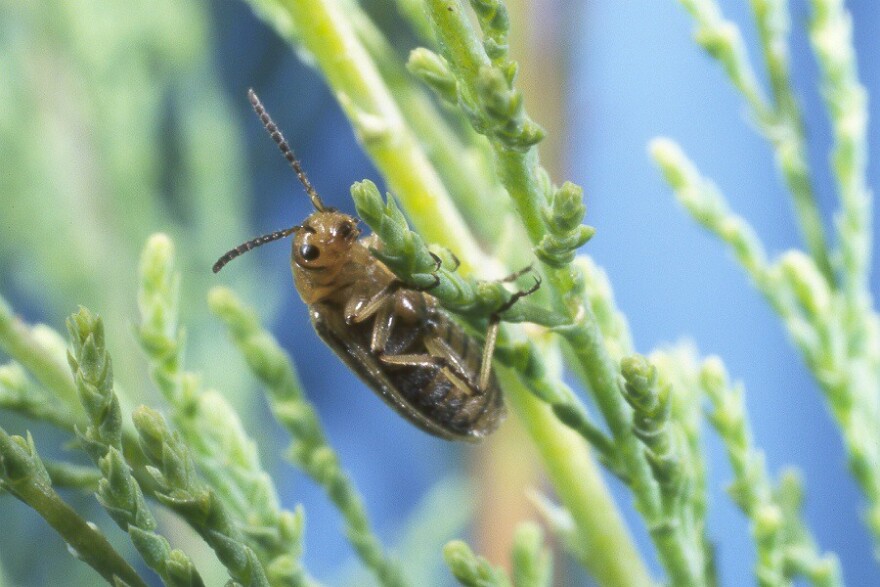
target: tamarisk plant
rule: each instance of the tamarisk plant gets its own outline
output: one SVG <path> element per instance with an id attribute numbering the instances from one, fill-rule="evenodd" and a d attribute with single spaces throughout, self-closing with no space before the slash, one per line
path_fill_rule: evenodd
<path id="1" fill-rule="evenodd" d="M 744 96 L 750 116 L 775 149 L 777 164 L 791 194 L 807 251 L 789 250 L 770 260 L 758 236 L 745 219 L 731 211 L 726 199 L 671 140 L 659 137 L 649 148 L 676 196 L 693 218 L 729 246 L 755 286 L 775 309 L 821 388 L 845 442 L 851 471 L 867 499 L 865 520 L 880 550 L 880 426 L 876 425 L 880 409 L 880 323 L 868 285 L 873 207 L 866 181 L 867 151 L 867 90 L 859 83 L 852 38 L 852 20 L 842 0 L 811 0 L 810 40 L 819 66 L 820 82 L 834 137 L 831 159 L 840 205 L 834 224 L 835 248 L 827 247 L 806 160 L 804 131 L 788 68 L 788 6 L 783 0 L 765 0 L 749 2 L 760 34 L 762 53 L 771 84 L 770 98 L 765 97 L 736 25 L 724 19 L 715 0 L 681 0 L 696 22 L 696 41 L 721 64 L 737 90 Z"/>
<path id="2" fill-rule="evenodd" d="M 67 325 L 73 348 L 68 357 L 82 404 L 91 423 L 82 431 L 77 430 L 77 437 L 82 447 L 99 468 L 102 475 L 95 493 L 99 501 L 118 525 L 129 533 L 133 543 L 148 565 L 160 575 L 167 586 L 196 587 L 205 585 L 189 557 L 180 550 L 173 550 L 165 537 L 155 533 L 157 523 L 146 502 L 141 486 L 135 478 L 122 453 L 122 414 L 117 396 L 113 390 L 112 361 L 105 347 L 102 320 L 81 307 L 79 312 L 68 318 Z"/>
<path id="3" fill-rule="evenodd" d="M 507 191 L 518 216 L 518 229 L 531 243 L 531 252 L 497 238 L 486 246 L 504 248 L 504 260 L 537 257 L 544 282 L 541 301 L 552 313 L 539 316 L 525 305 L 505 317 L 514 320 L 530 319 L 559 334 L 569 366 L 590 391 L 604 422 L 597 426 L 572 396 L 544 368 L 535 347 L 517 337 L 518 330 L 507 327 L 498 352 L 502 364 L 518 356 L 517 371 L 542 377 L 525 377 L 525 388 L 548 405 L 561 424 L 580 430 L 608 466 L 631 487 L 638 508 L 647 521 L 664 566 L 675 584 L 713 584 L 712 551 L 702 525 L 706 506 L 699 443 L 699 410 L 673 410 L 667 387 L 657 387 L 653 366 L 637 358 L 627 360 L 622 375 L 619 361 L 632 349 L 626 326 L 608 296 L 589 287 L 604 286 L 602 273 L 587 260 L 575 259 L 575 250 L 588 240 L 593 230 L 581 223 L 585 212 L 579 187 L 567 182 L 557 189 L 539 162 L 535 146 L 544 133 L 528 115 L 521 94 L 515 87 L 517 65 L 508 54 L 509 19 L 503 2 L 488 0 L 470 1 L 480 31 L 474 31 L 464 3 L 426 0 L 423 15 L 403 1 L 400 6 L 428 46 L 412 51 L 407 67 L 482 138 L 470 136 L 476 150 L 489 155 L 497 171 L 493 180 Z M 289 38 L 322 71 L 359 136 L 424 240 L 452 250 L 466 276 L 476 267 L 492 267 L 470 239 L 461 239 L 459 216 L 449 216 L 451 229 L 438 235 L 433 211 L 456 201 L 433 184 L 435 174 L 408 161 L 422 153 L 413 147 L 411 134 L 419 127 L 399 128 L 410 113 L 407 102 L 388 101 L 390 89 L 403 83 L 390 75 L 372 29 L 367 32 L 361 12 L 347 19 L 348 3 L 324 2 L 257 2 L 260 12 L 280 30 L 285 22 L 297 23 Z M 761 96 L 754 72 L 741 66 L 748 60 L 737 30 L 724 22 L 713 2 L 685 2 L 703 27 L 698 40 L 719 59 L 753 108 L 764 132 L 773 139 L 787 181 L 795 193 L 796 209 L 820 275 L 831 267 L 812 195 L 805 158 L 800 114 L 788 83 L 787 58 L 779 41 L 785 34 L 785 6 L 779 2 L 753 2 L 774 89 L 772 105 Z M 375 254 L 406 282 L 424 285 L 433 266 L 423 242 L 409 236 L 403 218 L 390 197 L 385 207 L 372 184 L 360 183 L 352 191 L 359 213 L 383 240 Z M 434 292 L 446 307 L 468 319 L 481 312 L 478 282 L 453 277 L 441 266 Z M 590 520 L 575 515 L 571 519 L 580 539 L 589 542 Z M 603 563 L 582 559 L 601 583 L 614 581 L 600 569 Z M 739 231 L 737 245 L 744 256 L 750 254 L 748 231 Z M 553 479 L 565 506 L 572 507 L 564 479 Z M 487 301 L 505 295 L 493 284 L 483 288 Z M 667 372 L 676 368 L 677 354 L 664 360 Z M 425 170 L 417 186 L 402 180 Z M 628 577 L 629 585 L 648 580 L 644 574 Z M 804 276 L 797 290 L 803 294 L 812 281 Z M 552 455 L 542 454 L 553 478 Z M 516 406 L 518 392 L 508 389 L 508 396 Z M 694 392 L 690 401 L 698 405 L 703 394 Z M 735 234 L 736 224 L 724 228 Z M 424 141 L 444 135 L 442 130 Z"/>
<path id="4" fill-rule="evenodd" d="M 504 570 L 492 567 L 490 563 L 482 557 L 475 555 L 465 543 L 460 541 L 452 541 L 445 546 L 443 554 L 453 574 L 460 583 L 468 587 L 543 587 L 551 585 L 552 575 L 552 567 L 549 553 L 543 545 L 543 534 L 539 526 L 532 523 L 523 523 L 517 529 L 514 541 L 512 556 L 512 580 Z"/>
<path id="5" fill-rule="evenodd" d="M 244 306 L 228 288 L 214 288 L 209 295 L 209 303 L 214 313 L 224 321 L 252 371 L 267 388 L 273 413 L 294 439 L 287 456 L 324 488 L 330 498 L 339 509 L 346 523 L 346 535 L 365 564 L 374 571 L 383 585 L 403 585 L 404 581 L 394 563 L 386 558 L 381 544 L 372 533 L 363 504 L 354 486 L 341 466 L 335 453 L 328 444 L 314 410 L 305 397 L 294 365 L 269 332 L 263 329 L 254 311 Z"/>
<path id="6" fill-rule="evenodd" d="M 732 385 L 719 358 L 702 359 L 686 344 L 639 355 L 604 271 L 578 250 L 593 236 L 581 187 L 569 182 L 555 183 L 541 163 L 536 146 L 546 133 L 529 115 L 516 81 L 519 65 L 509 56 L 510 17 L 502 0 L 397 0 L 422 44 L 401 61 L 383 32 L 353 0 L 247 0 L 259 14 L 320 72 L 391 190 L 385 200 L 371 181 L 355 182 L 351 192 L 358 213 L 379 238 L 373 254 L 406 283 L 425 288 L 478 336 L 513 291 L 496 279 L 531 265 L 543 288 L 503 313 L 495 365 L 500 384 L 545 467 L 554 495 L 534 493 L 533 500 L 564 548 L 602 587 L 717 586 L 714 546 L 709 537 L 704 425 L 707 421 L 724 444 L 734 477 L 729 493 L 749 522 L 756 553 L 755 577 L 762 587 L 793 585 L 795 580 L 832 587 L 844 584 L 836 557 L 822 552 L 801 515 L 802 483 L 788 471 L 775 482 L 750 434 L 741 386 Z M 232 586 L 317 586 L 302 564 L 304 509 L 283 509 L 273 482 L 260 461 L 253 436 L 220 391 L 204 387 L 199 374 L 185 365 L 186 338 L 179 312 L 180 279 L 171 238 L 160 234 L 149 238 L 141 256 L 136 334 L 163 412 L 143 405 L 132 409 L 116 385 L 102 320 L 84 307 L 68 319 L 70 349 L 50 327 L 26 325 L 0 297 L 0 347 L 11 360 L 0 368 L 0 408 L 54 426 L 91 459 L 93 467 L 38 456 L 34 439 L 0 432 L 0 488 L 39 513 L 83 560 L 111 585 L 148 585 L 99 530 L 65 503 L 54 488 L 64 486 L 91 493 L 165 585 L 207 585 L 212 563 L 192 558 L 164 535 L 154 505 L 183 521 L 210 547 Z M 714 0 L 680 0 L 697 21 L 697 42 L 722 64 L 761 132 L 771 141 L 782 176 L 790 190 L 807 250 L 787 252 L 771 263 L 756 235 L 671 140 L 657 139 L 650 150 L 688 212 L 726 243 L 779 315 L 824 390 L 847 445 L 851 467 L 869 502 L 868 527 L 880 538 L 880 329 L 868 288 L 871 203 L 865 180 L 865 92 L 856 79 L 849 19 L 840 0 L 813 0 L 812 34 L 835 135 L 833 162 L 841 198 L 834 251 L 829 248 L 811 184 L 802 119 L 788 73 L 786 3 L 782 0 L 751 1 L 772 92 L 766 97 L 735 25 L 725 20 Z M 293 439 L 287 458 L 320 485 L 343 518 L 345 536 L 379 585 L 393 587 L 414 584 L 372 530 L 366 506 L 330 444 L 290 360 L 254 312 L 228 288 L 214 288 L 207 298 L 252 372 L 265 388 L 272 414 Z M 552 566 L 540 526 L 524 522 L 516 532 L 509 573 L 480 556 L 462 541 L 452 541 L 441 551 L 453 578 L 463 585 L 540 587 L 552 585 Z M 600 465 L 627 487 L 654 546 L 664 577 L 652 577 L 607 489 Z M 563 380 L 562 361 L 590 396 L 586 401 Z"/>

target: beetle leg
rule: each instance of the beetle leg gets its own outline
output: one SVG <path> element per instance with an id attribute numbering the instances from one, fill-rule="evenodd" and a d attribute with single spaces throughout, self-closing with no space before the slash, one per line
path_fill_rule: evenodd
<path id="1" fill-rule="evenodd" d="M 500 322 L 500 318 L 494 314 L 490 320 L 485 339 L 477 386 L 480 390 L 484 390 L 488 387 L 491 371 L 492 361 L 497 340 L 497 338 Z"/>
<path id="2" fill-rule="evenodd" d="M 446 361 L 441 357 L 435 356 L 431 354 L 404 354 L 400 355 L 380 355 L 378 360 L 390 365 L 420 367 L 445 367 Z"/>
<path id="3" fill-rule="evenodd" d="M 490 319 L 494 318 L 500 321 L 500 315 L 511 308 L 518 300 L 535 292 L 540 288 L 542 282 L 540 276 L 536 275 L 534 277 L 534 285 L 527 289 L 514 292 L 508 300 L 497 309 L 493 313 Z M 532 270 L 531 267 L 527 267 L 526 269 L 518 273 L 523 274 Z"/>
<path id="4" fill-rule="evenodd" d="M 387 285 L 370 299 L 361 307 L 346 307 L 345 312 L 345 319 L 347 323 L 354 324 L 358 324 L 366 320 L 376 314 L 393 295 L 396 291 L 402 287 L 403 283 L 395 279 Z"/>
<path id="5" fill-rule="evenodd" d="M 510 309 L 518 300 L 531 294 L 538 290 L 541 284 L 541 279 L 536 274 L 534 285 L 526 290 L 521 290 L 516 292 L 490 316 L 484 344 L 478 381 L 478 388 L 483 391 L 488 387 L 491 371 L 491 366 L 498 335 L 502 313 Z M 511 281 L 529 272 L 533 271 L 533 267 L 530 265 L 525 268 L 506 277 L 501 281 Z"/>
<path id="6" fill-rule="evenodd" d="M 371 351 L 374 353 L 383 353 L 391 333 L 395 320 L 393 298 L 388 297 L 376 313 L 373 325 L 371 340 Z"/>
<path id="7" fill-rule="evenodd" d="M 482 394 L 486 387 L 474 382 L 472 378 L 469 374 L 470 372 L 460 354 L 443 338 L 436 336 L 426 336 L 423 343 L 431 355 L 441 360 L 448 366 L 449 370 L 455 377 L 450 379 L 454 381 L 459 380 L 464 384 L 469 392 L 475 394 Z"/>
<path id="8" fill-rule="evenodd" d="M 418 286 L 407 284 L 405 288 L 419 292 L 427 292 L 437 287 L 440 283 L 440 279 L 437 273 L 442 265 L 442 261 L 439 256 L 429 251 L 429 254 L 435 262 L 435 266 L 433 270 L 430 274 L 434 281 L 430 285 L 424 286 Z"/>
<path id="9" fill-rule="evenodd" d="M 526 274 L 534 271 L 534 268 L 532 264 L 531 264 L 496 281 L 499 282 L 511 282 Z"/>
<path id="10" fill-rule="evenodd" d="M 427 335 L 424 340 L 424 344 L 426 348 L 432 355 L 443 359 L 460 374 L 464 374 L 468 371 L 463 359 L 457 351 L 442 337 Z"/>

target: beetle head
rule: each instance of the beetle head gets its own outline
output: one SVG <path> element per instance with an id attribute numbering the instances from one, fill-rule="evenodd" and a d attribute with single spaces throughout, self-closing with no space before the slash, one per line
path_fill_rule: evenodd
<path id="1" fill-rule="evenodd" d="M 312 213 L 296 232 L 292 245 L 291 260 L 293 271 L 300 269 L 310 272 L 324 272 L 343 265 L 361 232 L 357 227 L 357 218 L 332 209 L 324 209 Z"/>

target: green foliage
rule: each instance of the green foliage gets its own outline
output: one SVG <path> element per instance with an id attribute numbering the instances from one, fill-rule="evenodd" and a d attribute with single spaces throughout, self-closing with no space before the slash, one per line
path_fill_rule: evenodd
<path id="1" fill-rule="evenodd" d="M 244 356 L 250 368 L 267 388 L 273 413 L 278 421 L 288 430 L 294 440 L 288 452 L 288 457 L 324 488 L 329 497 L 340 511 L 346 523 L 345 534 L 366 566 L 372 570 L 382 585 L 393 586 L 405 584 L 396 563 L 386 558 L 381 544 L 373 534 L 362 501 L 350 479 L 340 465 L 337 455 L 328 444 L 315 412 L 303 394 L 301 385 L 292 362 L 270 333 L 261 326 L 255 312 L 241 303 L 229 289 L 215 288 L 209 293 L 209 303 L 212 309 L 226 324 L 236 344 Z"/>
<path id="2" fill-rule="evenodd" d="M 792 473 L 774 483 L 748 429 L 742 387 L 731 386 L 718 358 L 702 360 L 686 345 L 638 355 L 604 272 L 576 251 L 591 239 L 582 189 L 569 181 L 556 186 L 536 151 L 545 131 L 530 117 L 516 80 L 519 64 L 510 58 L 510 15 L 502 0 L 424 0 L 424 11 L 410 0 L 398 2 L 422 42 L 403 64 L 384 33 L 356 3 L 348 0 L 248 0 L 258 14 L 322 74 L 394 196 L 383 197 L 369 179 L 352 185 L 354 204 L 375 235 L 372 253 L 404 282 L 425 289 L 477 332 L 513 295 L 497 278 L 529 265 L 543 281 L 541 291 L 503 311 L 495 369 L 507 399 L 539 454 L 556 497 L 534 498 L 564 548 L 604 587 L 655 585 L 600 474 L 598 460 L 623 482 L 643 520 L 669 585 L 717 586 L 706 522 L 708 504 L 702 423 L 708 420 L 725 446 L 734 477 L 729 494 L 748 519 L 757 555 L 756 578 L 761 586 L 785 586 L 800 578 L 825 587 L 843 585 L 836 556 L 822 553 L 801 516 L 802 488 Z M 147 584 L 102 533 L 62 499 L 55 487 L 91 492 L 166 586 L 209 584 L 212 562 L 172 547 L 153 505 L 187 525 L 208 544 L 233 585 L 315 586 L 302 564 L 304 509 L 284 510 L 245 420 L 215 384 L 235 392 L 246 378 L 203 318 L 203 276 L 184 289 L 177 267 L 208 266 L 205 255 L 243 231 L 231 218 L 243 218 L 234 130 L 205 60 L 207 44 L 200 4 L 167 1 L 125 7 L 164 16 L 128 19 L 97 2 L 59 10 L 20 5 L 14 16 L 31 22 L 22 44 L 11 48 L 18 81 L 8 92 L 29 95 L 37 85 L 25 68 L 50 22 L 66 44 L 55 54 L 53 83 L 65 86 L 69 70 L 86 80 L 92 99 L 73 104 L 72 123 L 95 129 L 95 142 L 76 152 L 68 145 L 55 146 L 55 159 L 92 162 L 97 188 L 72 181 L 69 195 L 50 186 L 73 173 L 49 165 L 33 140 L 11 141 L 8 157 L 22 171 L 0 180 L 0 191 L 11 194 L 9 211 L 33 213 L 35 200 L 46 210 L 47 227 L 74 244 L 38 247 L 17 221 L 0 255 L 14 242 L 49 267 L 46 284 L 23 284 L 51 290 L 50 307 L 79 299 L 103 311 L 108 323 L 82 307 L 67 320 L 71 348 L 49 327 L 26 324 L 0 297 L 0 347 L 10 360 L 0 367 L 0 408 L 51 426 L 90 458 L 94 467 L 39 457 L 34 440 L 0 431 L 0 489 L 35 510 L 108 584 Z M 721 65 L 772 147 L 804 237 L 805 248 L 770 260 L 757 234 L 671 140 L 656 139 L 650 150 L 688 213 L 726 244 L 783 321 L 827 397 L 868 505 L 867 524 L 880 540 L 880 428 L 877 423 L 880 371 L 880 324 L 868 287 L 872 201 L 866 184 L 866 91 L 858 81 L 848 16 L 841 0 L 812 0 L 811 36 L 836 142 L 831 157 L 841 202 L 831 249 L 813 195 L 801 114 L 789 79 L 786 1 L 751 0 L 770 87 L 765 93 L 736 25 L 724 18 L 715 0 L 680 0 L 696 21 L 696 41 Z M 344 532 L 364 566 L 383 587 L 417 584 L 429 575 L 395 561 L 373 531 L 362 499 L 329 442 L 289 359 L 255 313 L 228 288 L 214 288 L 207 298 L 250 370 L 265 388 L 272 414 L 292 438 L 288 459 L 321 486 L 343 518 Z M 442 551 L 450 572 L 463 586 L 542 587 L 553 584 L 551 558 L 539 526 L 526 522 L 516 531 L 509 573 L 453 540 Z M 188 196 L 183 213 L 166 209 L 159 196 L 160 125 L 166 99 L 175 104 L 174 136 L 182 152 L 179 179 Z M 435 529 L 428 515 L 398 548 L 421 562 L 428 558 L 413 543 L 433 532 L 432 545 L 472 509 L 470 502 Z M 123 337 L 135 289 L 140 316 L 135 328 L 141 359 L 123 341 L 112 359 L 108 348 Z M 102 59 L 98 15 L 130 24 L 105 38 L 121 59 Z M 129 405 L 144 398 L 143 362 L 169 421 L 151 407 Z M 133 248 L 159 223 L 184 244 L 179 259 L 169 235 L 150 236 L 138 262 Z M 23 136 L 21 112 L 0 114 L 0 135 Z M 104 242 L 82 237 L 103 213 L 115 221 Z M 595 409 L 589 409 L 563 380 L 563 365 L 585 386 Z M 203 135 L 229 143 L 233 161 L 204 149 Z M 103 211 L 94 208 L 104 192 L 128 194 Z M 82 213 L 72 232 L 58 211 L 69 208 Z M 450 507 L 466 500 L 451 489 Z M 38 111 L 43 124 L 60 124 Z"/>
<path id="3" fill-rule="evenodd" d="M 128 563 L 118 554 L 100 531 L 76 513 L 52 488 L 52 481 L 38 454 L 32 437 L 10 436 L 0 427 L 0 488 L 5 489 L 18 499 L 33 509 L 66 541 L 77 557 L 93 568 L 110 584 L 119 579 L 134 587 L 147 587 L 145 583 Z"/>
<path id="4" fill-rule="evenodd" d="M 773 487 L 765 466 L 763 454 L 754 448 L 748 423 L 745 418 L 744 392 L 741 386 L 731 387 L 721 361 L 716 357 L 711 357 L 704 362 L 700 370 L 700 384 L 712 405 L 707 417 L 724 443 L 733 470 L 734 480 L 728 491 L 736 505 L 749 517 L 757 551 L 756 577 L 761 586 L 791 585 L 794 575 L 804 575 L 816 585 L 843 585 L 835 555 L 820 556 L 812 537 L 801 519 L 799 490 L 794 489 L 792 475 L 784 477 L 778 489 Z"/>
<path id="5" fill-rule="evenodd" d="M 178 587 L 197 587 L 205 585 L 189 557 L 180 550 L 173 550 L 166 539 L 155 532 L 157 523 L 147 504 L 141 487 L 123 455 L 122 436 L 122 416 L 118 399 L 113 391 L 112 362 L 105 346 L 103 322 L 83 307 L 66 321 L 73 349 L 67 354 L 81 400 L 90 422 L 84 432 L 76 431 L 79 442 L 101 471 L 101 478 L 98 482 L 96 497 L 114 521 L 129 534 L 134 545 L 145 561 L 163 580 L 166 585 Z"/>
<path id="6" fill-rule="evenodd" d="M 229 512 L 215 491 L 205 485 L 196 471 L 191 453 L 179 434 L 172 432 L 159 413 L 142 406 L 132 414 L 142 448 L 152 466 L 148 470 L 158 487 L 155 495 L 160 502 L 174 511 L 191 524 L 215 552 L 220 560 L 227 568 L 231 577 L 243 585 L 270 586 L 265 571 L 253 550 L 246 543 L 240 529 L 235 525 Z"/>
<path id="7" fill-rule="evenodd" d="M 552 568 L 550 556 L 543 544 L 543 533 L 538 525 L 524 521 L 517 529 L 512 550 L 512 580 L 503 569 L 493 567 L 487 560 L 474 554 L 465 542 L 453 540 L 444 547 L 443 554 L 447 564 L 455 577 L 461 585 L 469 587 L 549 587 L 552 583 Z"/>
<path id="8" fill-rule="evenodd" d="M 876 426 L 880 364 L 876 350 L 880 341 L 880 320 L 874 307 L 867 280 L 871 230 L 872 203 L 866 187 L 866 92 L 858 80 L 851 33 L 851 18 L 840 0 L 814 0 L 810 35 L 834 134 L 831 162 L 838 189 L 840 208 L 836 224 L 836 249 L 826 247 L 808 178 L 799 113 L 787 71 L 787 10 L 783 1 L 752 1 L 752 8 L 758 24 L 775 102 L 771 107 L 761 95 L 751 64 L 743 51 L 736 26 L 723 20 L 714 0 L 682 1 L 698 22 L 698 40 L 721 63 L 736 87 L 741 90 L 764 135 L 774 143 L 778 162 L 793 197 L 809 255 L 797 250 L 786 251 L 775 261 L 769 261 L 758 236 L 745 220 L 732 212 L 718 189 L 701 175 L 676 144 L 666 139 L 654 139 L 650 150 L 680 201 L 698 222 L 729 246 L 758 289 L 778 313 L 822 389 L 845 442 L 852 472 L 868 501 L 866 523 L 880 543 L 880 427 Z M 715 43 L 722 35 L 729 43 Z"/>

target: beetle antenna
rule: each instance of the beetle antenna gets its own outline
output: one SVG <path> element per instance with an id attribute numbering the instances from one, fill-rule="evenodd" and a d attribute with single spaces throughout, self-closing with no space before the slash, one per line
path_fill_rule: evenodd
<path id="1" fill-rule="evenodd" d="M 322 202 L 317 192 L 311 184 L 306 175 L 299 161 L 280 131 L 266 110 L 253 89 L 248 89 L 248 98 L 254 110 L 267 131 L 278 146 L 285 158 L 289 163 L 299 178 L 315 208 L 319 211 L 324 211 L 325 207 Z"/>
<path id="2" fill-rule="evenodd" d="M 253 239 L 238 246 L 224 254 L 213 266 L 213 273 L 217 273 L 229 262 L 239 256 L 255 248 L 267 243 L 284 238 L 295 232 L 301 228 L 300 226 L 295 226 L 290 228 L 270 233 Z"/>

